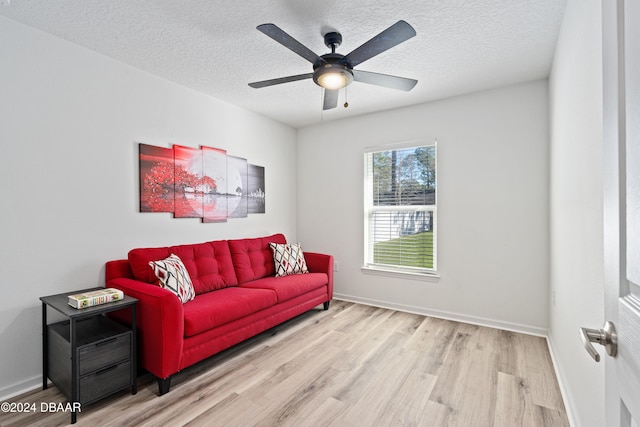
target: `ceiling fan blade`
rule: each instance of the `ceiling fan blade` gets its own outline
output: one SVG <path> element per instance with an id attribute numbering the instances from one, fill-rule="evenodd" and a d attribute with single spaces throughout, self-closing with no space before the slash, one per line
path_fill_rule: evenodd
<path id="1" fill-rule="evenodd" d="M 371 84 L 404 91 L 409 91 L 417 84 L 417 80 L 402 77 L 357 70 L 353 70 L 354 81 Z"/>
<path id="2" fill-rule="evenodd" d="M 257 29 L 277 42 L 306 59 L 314 65 L 326 63 L 326 61 L 295 39 L 274 24 L 268 23 L 257 26 Z"/>
<path id="3" fill-rule="evenodd" d="M 312 78 L 313 73 L 308 73 L 304 74 L 279 78 L 262 81 L 257 82 L 249 83 L 249 86 L 253 88 L 261 88 L 290 82 Z"/>
<path id="4" fill-rule="evenodd" d="M 416 35 L 415 30 L 406 22 L 401 20 L 396 23 L 351 52 L 343 58 L 342 62 L 349 62 L 353 67 L 401 43 L 411 38 Z"/>
<path id="5" fill-rule="evenodd" d="M 324 97 L 323 110 L 327 110 L 332 109 L 337 107 L 338 100 L 339 90 L 331 90 L 325 89 L 324 92 Z"/>

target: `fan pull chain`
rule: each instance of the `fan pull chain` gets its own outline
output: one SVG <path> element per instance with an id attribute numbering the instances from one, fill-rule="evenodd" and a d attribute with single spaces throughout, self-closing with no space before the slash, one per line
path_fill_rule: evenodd
<path id="1" fill-rule="evenodd" d="M 347 93 L 348 89 L 347 90 L 348 86 L 345 86 L 345 99 L 344 108 L 347 108 L 349 106 L 347 98 L 348 96 L 348 91 Z"/>

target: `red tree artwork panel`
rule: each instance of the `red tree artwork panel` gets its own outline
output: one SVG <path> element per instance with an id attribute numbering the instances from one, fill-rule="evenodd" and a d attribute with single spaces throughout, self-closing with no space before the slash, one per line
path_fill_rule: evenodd
<path id="1" fill-rule="evenodd" d="M 139 143 L 140 192 L 140 212 L 174 212 L 174 157 L 173 150 L 169 148 L 158 147 Z"/>
<path id="2" fill-rule="evenodd" d="M 202 151 L 199 149 L 175 145 L 173 146 L 174 158 L 174 217 L 179 218 L 203 218 L 203 196 L 205 189 L 205 185 L 203 182 Z"/>

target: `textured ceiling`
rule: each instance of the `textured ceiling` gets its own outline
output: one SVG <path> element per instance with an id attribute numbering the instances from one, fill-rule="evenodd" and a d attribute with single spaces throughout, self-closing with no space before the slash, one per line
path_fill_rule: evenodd
<path id="1" fill-rule="evenodd" d="M 414 104 L 475 91 L 542 78 L 548 76 L 566 0 L 408 0 L 382 1 L 252 0 L 233 2 L 226 0 L 0 0 L 0 14 L 185 86 L 237 105 L 297 128 L 315 123 Z M 273 22 L 319 55 L 329 52 L 323 42 L 323 34 L 329 31 L 339 31 L 344 41 L 337 51 L 345 55 L 401 18 L 416 28 L 417 36 L 359 65 L 356 69 L 417 79 L 419 84 L 409 93 L 356 82 L 347 87 L 349 108 L 343 107 L 345 91 L 341 90 L 338 108 L 322 112 L 322 90 L 309 79 L 260 89 L 250 88 L 247 83 L 313 71 L 311 64 L 258 31 L 256 25 Z"/>

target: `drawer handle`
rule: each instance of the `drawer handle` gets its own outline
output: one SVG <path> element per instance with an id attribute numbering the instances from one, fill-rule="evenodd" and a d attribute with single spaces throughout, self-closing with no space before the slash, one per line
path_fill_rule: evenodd
<path id="1" fill-rule="evenodd" d="M 114 365 L 97 371 L 95 375 L 101 375 L 110 371 L 117 369 L 118 365 Z"/>
<path id="2" fill-rule="evenodd" d="M 105 341 L 100 342 L 95 344 L 96 347 L 98 347 L 106 345 L 116 341 L 117 339 L 117 337 L 115 337 L 110 339 L 109 339 Z"/>

